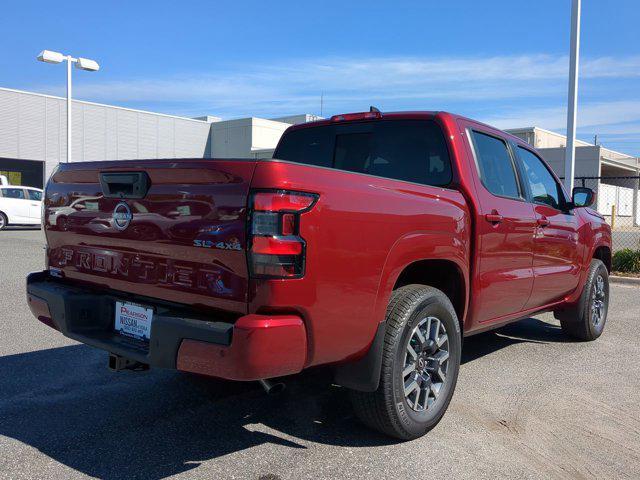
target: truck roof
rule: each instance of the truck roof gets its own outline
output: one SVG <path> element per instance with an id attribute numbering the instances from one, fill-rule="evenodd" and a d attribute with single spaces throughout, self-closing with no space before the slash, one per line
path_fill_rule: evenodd
<path id="1" fill-rule="evenodd" d="M 378 117 L 370 116 L 365 116 L 376 112 L 363 112 L 347 113 L 335 115 L 327 119 L 318 120 L 294 125 L 289 128 L 290 130 L 304 128 L 314 127 L 334 124 L 337 122 L 348 122 L 371 121 L 386 119 L 432 119 L 440 112 L 432 111 L 404 111 L 402 112 L 382 112 Z M 360 116 L 357 118 L 347 118 L 338 120 L 338 117 L 348 117 L 351 116 Z"/>
<path id="2" fill-rule="evenodd" d="M 330 118 L 304 123 L 294 125 L 288 128 L 288 131 L 306 128 L 336 124 L 337 123 L 344 123 L 368 121 L 375 121 L 392 119 L 397 120 L 420 119 L 433 119 L 438 116 L 447 117 L 453 121 L 460 119 L 470 121 L 494 130 L 499 130 L 505 136 L 517 143 L 526 144 L 522 139 L 491 125 L 479 121 L 465 116 L 445 111 L 410 111 L 388 112 L 378 112 L 379 116 L 375 112 L 363 112 L 347 113 L 335 115 Z"/>

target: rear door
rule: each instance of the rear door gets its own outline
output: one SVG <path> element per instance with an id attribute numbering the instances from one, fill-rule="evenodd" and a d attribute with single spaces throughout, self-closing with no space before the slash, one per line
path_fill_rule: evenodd
<path id="1" fill-rule="evenodd" d="M 529 297 L 533 284 L 533 236 L 535 229 L 535 219 L 532 205 L 526 201 L 525 193 L 520 180 L 512 149 L 499 132 L 469 122 L 464 124 L 463 134 L 467 137 L 471 156 L 475 162 L 474 179 L 478 196 L 476 218 L 478 269 L 476 273 L 476 295 L 472 298 L 471 315 L 474 323 L 498 321 L 503 317 L 522 311 Z"/>
<path id="2" fill-rule="evenodd" d="M 2 208 L 7 216 L 9 223 L 16 223 L 21 224 L 30 223 L 29 208 L 29 204 L 26 198 L 25 190 L 21 187 L 4 187 L 0 189 L 2 196 Z"/>
<path id="3" fill-rule="evenodd" d="M 534 209 L 537 223 L 534 238 L 534 281 L 532 293 L 526 308 L 539 307 L 561 299 L 577 287 L 579 281 L 581 252 L 578 240 L 578 219 L 566 206 L 567 201 L 561 186 L 545 163 L 532 150 L 517 145 L 516 150 L 521 164 L 529 199 Z"/>
<path id="4" fill-rule="evenodd" d="M 42 191 L 35 189 L 26 189 L 26 193 L 28 198 L 29 206 L 29 215 L 31 222 L 36 224 L 41 222 L 41 211 Z"/>

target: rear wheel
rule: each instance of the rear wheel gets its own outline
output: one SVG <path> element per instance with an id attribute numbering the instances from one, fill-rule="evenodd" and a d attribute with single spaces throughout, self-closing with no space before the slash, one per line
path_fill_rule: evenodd
<path id="1" fill-rule="evenodd" d="M 140 240 L 151 241 L 156 240 L 161 237 L 161 233 L 157 227 L 153 225 L 142 224 L 133 226 L 131 230 L 131 236 L 136 239 Z"/>
<path id="2" fill-rule="evenodd" d="M 0 230 L 5 229 L 8 224 L 8 220 L 5 214 L 1 212 L 0 213 Z"/>
<path id="3" fill-rule="evenodd" d="M 68 222 L 67 218 L 63 216 L 63 217 L 58 218 L 56 224 L 59 230 L 62 231 L 66 231 L 69 229 L 68 226 Z"/>
<path id="4" fill-rule="evenodd" d="M 602 334 L 607 318 L 609 299 L 609 283 L 608 272 L 603 262 L 597 259 L 592 259 L 586 282 L 579 301 L 576 306 L 557 312 L 556 317 L 560 319 L 562 328 L 565 333 L 580 340 L 587 341 L 595 340 Z"/>
<path id="5" fill-rule="evenodd" d="M 448 406 L 454 391 L 460 364 L 461 342 L 460 328 L 454 308 L 446 295 L 436 288 L 420 285 L 409 285 L 394 291 L 387 309 L 385 337 L 380 382 L 378 389 L 372 393 L 352 391 L 351 396 L 355 412 L 359 419 L 368 426 L 388 435 L 405 440 L 417 438 L 429 431 L 440 421 Z"/>

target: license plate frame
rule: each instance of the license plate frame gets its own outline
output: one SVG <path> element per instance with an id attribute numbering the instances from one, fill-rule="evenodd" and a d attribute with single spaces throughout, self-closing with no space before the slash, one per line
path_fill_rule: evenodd
<path id="1" fill-rule="evenodd" d="M 115 332 L 124 337 L 148 343 L 150 340 L 152 324 L 155 312 L 153 307 L 123 300 L 115 300 L 114 327 Z"/>

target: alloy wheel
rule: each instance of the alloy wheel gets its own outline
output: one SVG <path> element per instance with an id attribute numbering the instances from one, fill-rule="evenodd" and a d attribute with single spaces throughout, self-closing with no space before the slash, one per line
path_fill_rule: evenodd
<path id="1" fill-rule="evenodd" d="M 425 411 L 436 401 L 446 382 L 449 356 L 449 344 L 448 335 L 443 322 L 437 318 L 430 316 L 421 320 L 411 333 L 407 344 L 402 374 L 405 399 L 412 410 L 419 412 Z"/>
<path id="2" fill-rule="evenodd" d="M 591 320 L 594 326 L 597 327 L 604 321 L 606 308 L 606 301 L 605 282 L 602 275 L 598 275 L 593 286 L 591 310 Z"/>

